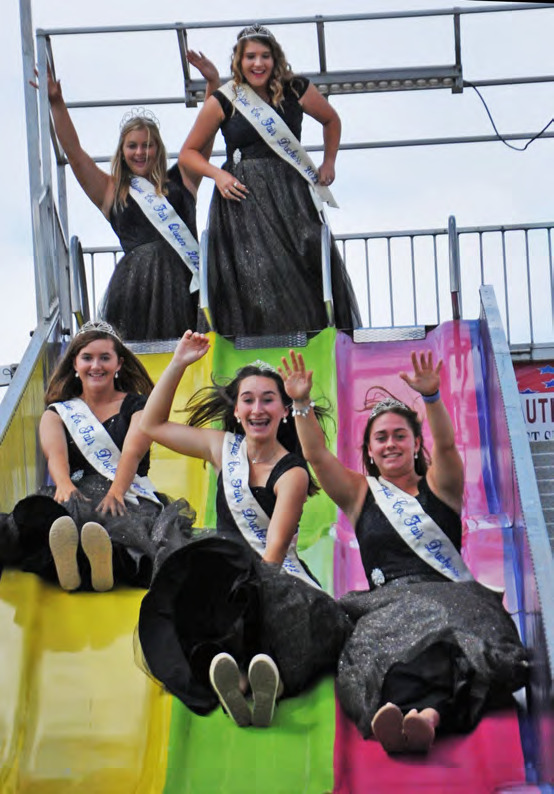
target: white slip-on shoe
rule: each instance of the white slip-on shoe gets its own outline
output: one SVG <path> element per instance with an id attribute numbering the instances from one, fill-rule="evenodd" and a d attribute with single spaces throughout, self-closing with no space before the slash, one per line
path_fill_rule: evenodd
<path id="1" fill-rule="evenodd" d="M 111 590 L 114 584 L 113 573 L 112 554 L 113 550 L 109 535 L 101 525 L 95 522 L 86 522 L 83 527 L 81 533 L 81 545 L 90 563 L 92 586 L 95 591 L 102 592 Z"/>
<path id="2" fill-rule="evenodd" d="M 271 657 L 265 654 L 258 654 L 252 658 L 249 666 L 248 677 L 253 697 L 252 724 L 256 727 L 268 727 L 272 722 L 276 700 L 280 685 L 280 678 L 277 666 Z"/>
<path id="3" fill-rule="evenodd" d="M 219 653 L 212 660 L 209 671 L 210 682 L 228 716 L 240 727 L 245 727 L 251 724 L 251 712 L 245 697 L 240 688 L 240 673 L 237 663 L 229 653 Z"/>
<path id="4" fill-rule="evenodd" d="M 79 540 L 78 530 L 71 516 L 61 516 L 52 523 L 49 534 L 49 544 L 55 565 L 60 587 L 68 592 L 78 589 L 81 583 L 81 579 L 77 563 L 77 551 Z"/>

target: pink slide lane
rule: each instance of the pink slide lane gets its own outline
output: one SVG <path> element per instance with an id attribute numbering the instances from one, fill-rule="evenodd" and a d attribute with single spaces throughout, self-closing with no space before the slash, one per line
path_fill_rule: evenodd
<path id="1" fill-rule="evenodd" d="M 360 445 L 368 412 L 361 411 L 367 390 L 373 386 L 384 386 L 400 399 L 405 400 L 423 414 L 422 401 L 414 401 L 414 393 L 396 376 L 400 370 L 411 371 L 410 351 L 432 350 L 435 361 L 442 357 L 441 393 L 452 417 L 466 472 L 463 555 L 478 580 L 485 584 L 506 587 L 508 609 L 514 610 L 510 560 L 504 550 L 501 517 L 488 514 L 488 505 L 482 461 L 488 458 L 482 455 L 477 397 L 482 381 L 474 376 L 480 369 L 477 322 L 449 322 L 430 332 L 425 340 L 377 343 L 355 344 L 345 335 L 338 336 L 336 349 L 339 411 L 338 456 L 348 466 L 360 470 Z M 426 793 L 467 792 L 482 794 L 537 790 L 525 785 L 525 773 L 518 721 L 515 709 L 488 715 L 470 735 L 439 738 L 427 757 L 388 756 L 374 739 L 364 741 L 353 723 L 344 716 L 338 703 L 334 757 L 335 773 L 334 794 Z M 334 567 L 336 597 L 349 590 L 368 588 L 353 531 L 343 515 L 339 515 Z"/>

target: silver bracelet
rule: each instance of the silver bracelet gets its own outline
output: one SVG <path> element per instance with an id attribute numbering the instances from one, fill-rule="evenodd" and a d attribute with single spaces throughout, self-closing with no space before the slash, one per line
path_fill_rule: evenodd
<path id="1" fill-rule="evenodd" d="M 316 404 L 313 400 L 307 404 L 300 408 L 295 408 L 294 406 L 295 404 L 293 400 L 293 407 L 291 413 L 293 417 L 299 416 L 305 418 Z"/>

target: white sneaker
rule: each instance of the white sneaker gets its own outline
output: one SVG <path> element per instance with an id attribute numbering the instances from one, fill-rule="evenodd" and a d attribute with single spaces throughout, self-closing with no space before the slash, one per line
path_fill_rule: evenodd
<path id="1" fill-rule="evenodd" d="M 70 516 L 61 516 L 52 523 L 49 534 L 49 544 L 55 565 L 60 587 L 67 591 L 77 590 L 81 583 L 81 579 L 77 563 L 77 551 L 79 540 L 78 529 Z"/>
<path id="2" fill-rule="evenodd" d="M 265 654 L 258 654 L 252 658 L 249 667 L 248 675 L 254 703 L 252 715 L 252 724 L 257 727 L 268 727 L 272 722 L 276 700 L 280 687 L 280 678 L 277 666 L 271 657 Z"/>
<path id="3" fill-rule="evenodd" d="M 240 688 L 240 672 L 237 664 L 233 657 L 226 653 L 219 653 L 212 660 L 209 671 L 210 682 L 228 716 L 240 727 L 245 727 L 251 724 L 251 713 L 247 702 Z"/>
<path id="4" fill-rule="evenodd" d="M 83 527 L 81 533 L 81 545 L 90 563 L 92 586 L 95 591 L 104 592 L 112 589 L 114 584 L 113 573 L 112 554 L 113 550 L 109 535 L 101 525 L 95 522 L 86 522 Z"/>

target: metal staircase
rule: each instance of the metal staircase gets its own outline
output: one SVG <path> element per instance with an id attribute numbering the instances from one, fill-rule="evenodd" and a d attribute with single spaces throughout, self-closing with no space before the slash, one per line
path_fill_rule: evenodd
<path id="1" fill-rule="evenodd" d="M 543 512 L 551 547 L 554 554 L 554 441 L 538 441 L 530 443 L 530 445 Z"/>

